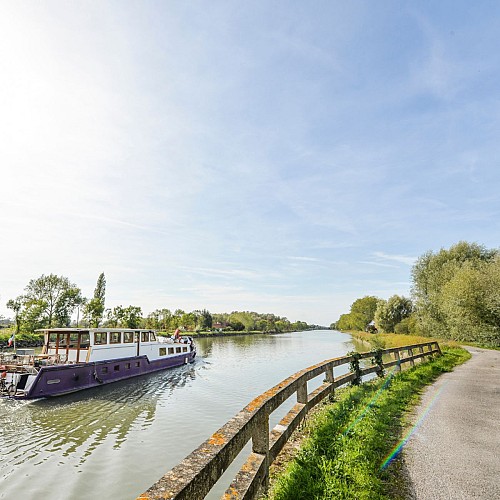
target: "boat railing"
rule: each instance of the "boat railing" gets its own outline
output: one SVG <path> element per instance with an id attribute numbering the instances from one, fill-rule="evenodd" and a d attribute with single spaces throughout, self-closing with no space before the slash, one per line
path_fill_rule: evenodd
<path id="1" fill-rule="evenodd" d="M 38 368 L 42 366 L 47 366 L 65 364 L 67 360 L 65 354 L 38 354 L 34 355 L 30 354 L 24 354 L 20 355 L 15 353 L 0 353 L 0 366 L 5 366 L 9 370 L 29 371 L 28 368 Z"/>

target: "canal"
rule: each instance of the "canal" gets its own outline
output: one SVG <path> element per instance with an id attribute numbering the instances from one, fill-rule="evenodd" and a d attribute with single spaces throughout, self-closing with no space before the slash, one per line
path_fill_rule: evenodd
<path id="1" fill-rule="evenodd" d="M 350 335 L 332 331 L 314 331 L 286 334 L 207 338 L 197 339 L 198 359 L 191 365 L 54 399 L 23 402 L 6 399 L 0 399 L 0 499 L 21 499 L 25 500 L 48 498 L 52 500 L 82 500 L 102 497 L 121 500 L 134 499 L 180 461 L 255 397 L 297 371 L 323 360 L 343 355 L 354 348 Z M 220 498 L 242 461 L 243 457 L 214 489 L 209 498 Z M 270 423 L 273 427 L 294 402 L 290 401 L 272 416 Z"/>

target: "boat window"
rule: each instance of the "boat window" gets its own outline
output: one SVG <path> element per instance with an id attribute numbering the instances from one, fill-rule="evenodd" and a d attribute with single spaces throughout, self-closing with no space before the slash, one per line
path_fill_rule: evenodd
<path id="1" fill-rule="evenodd" d="M 176 347 L 175 350 L 176 348 L 176 353 L 180 353 L 181 351 L 181 347 Z"/>
<path id="2" fill-rule="evenodd" d="M 148 342 L 149 340 L 149 332 L 141 332 L 141 342 Z"/>
<path id="3" fill-rule="evenodd" d="M 134 335 L 133 332 L 124 332 L 124 338 L 123 342 L 126 343 L 133 343 L 134 339 Z"/>
<path id="4" fill-rule="evenodd" d="M 154 341 L 158 340 L 156 338 L 156 334 L 154 332 L 150 332 L 150 341 Z"/>
<path id="5" fill-rule="evenodd" d="M 110 344 L 117 344 L 121 343 L 121 332 L 110 332 Z"/>
<path id="6" fill-rule="evenodd" d="M 119 371 L 120 369 L 120 365 L 114 365 L 114 371 Z"/>
<path id="7" fill-rule="evenodd" d="M 138 342 L 139 337 L 139 333 L 141 332 L 136 332 L 138 331 L 134 332 L 134 342 Z"/>
<path id="8" fill-rule="evenodd" d="M 131 367 L 131 363 L 125 363 L 125 367 L 126 369 L 130 369 Z"/>
<path id="9" fill-rule="evenodd" d="M 89 333 L 82 333 L 81 336 L 81 342 L 80 347 L 88 349 L 90 342 L 90 337 Z"/>
<path id="10" fill-rule="evenodd" d="M 136 367 L 140 367 L 140 362 L 138 362 L 140 361 L 136 362 Z"/>
<path id="11" fill-rule="evenodd" d="M 164 347 L 160 348 L 159 349 L 159 355 L 161 356 L 165 356 L 166 354 L 166 348 Z"/>
<path id="12" fill-rule="evenodd" d="M 169 355 L 174 354 L 174 348 L 170 348 L 170 346 L 168 349 L 168 353 Z"/>
<path id="13" fill-rule="evenodd" d="M 97 345 L 107 344 L 107 332 L 95 332 L 94 335 L 94 344 Z"/>
<path id="14" fill-rule="evenodd" d="M 70 348 L 76 348 L 78 345 L 78 333 L 71 333 L 70 336 Z"/>
<path id="15" fill-rule="evenodd" d="M 108 373 L 108 367 L 102 367 L 102 373 L 104 374 Z"/>
<path id="16" fill-rule="evenodd" d="M 182 347 L 182 352 L 187 352 L 187 347 Z"/>

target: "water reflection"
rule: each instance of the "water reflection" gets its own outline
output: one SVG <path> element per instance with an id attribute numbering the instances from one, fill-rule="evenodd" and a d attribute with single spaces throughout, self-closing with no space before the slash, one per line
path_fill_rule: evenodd
<path id="1" fill-rule="evenodd" d="M 0 440 L 1 457 L 0 470 L 3 485 L 0 498 L 15 498 L 4 494 L 10 488 L 9 480 L 18 469 L 25 470 L 34 466 L 39 467 L 46 462 L 52 465 L 56 456 L 58 466 L 68 463 L 74 468 L 84 470 L 86 461 L 95 453 L 98 447 L 107 441 L 111 441 L 112 449 L 117 450 L 125 443 L 131 433 L 145 430 L 154 424 L 158 401 L 162 398 L 167 398 L 176 390 L 181 389 L 196 377 L 195 365 L 187 365 L 169 371 L 146 375 L 130 381 L 125 381 L 57 398 L 31 401 L 0 400 L 0 421 L 2 422 Z M 20 498 L 19 493 L 14 496 Z M 23 498 L 30 497 L 23 494 Z"/>
<path id="2" fill-rule="evenodd" d="M 46 437 L 47 452 L 63 450 L 63 456 L 67 456 L 89 440 L 89 444 L 82 456 L 81 464 L 108 435 L 114 435 L 114 448 L 118 448 L 125 440 L 133 424 L 142 429 L 151 425 L 155 417 L 156 407 L 160 396 L 164 397 L 177 389 L 185 386 L 187 382 L 195 377 L 196 372 L 192 364 L 172 371 L 146 375 L 132 380 L 117 382 L 107 386 L 91 389 L 82 393 L 77 393 L 54 400 L 38 400 L 27 406 L 32 431 L 37 433 L 43 442 L 42 436 Z"/>

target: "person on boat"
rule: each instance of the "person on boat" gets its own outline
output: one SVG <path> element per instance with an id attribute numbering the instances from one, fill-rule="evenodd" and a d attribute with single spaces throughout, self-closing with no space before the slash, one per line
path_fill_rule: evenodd
<path id="1" fill-rule="evenodd" d="M 180 342 L 181 339 L 180 330 L 177 328 L 174 333 L 174 341 L 176 342 Z"/>

